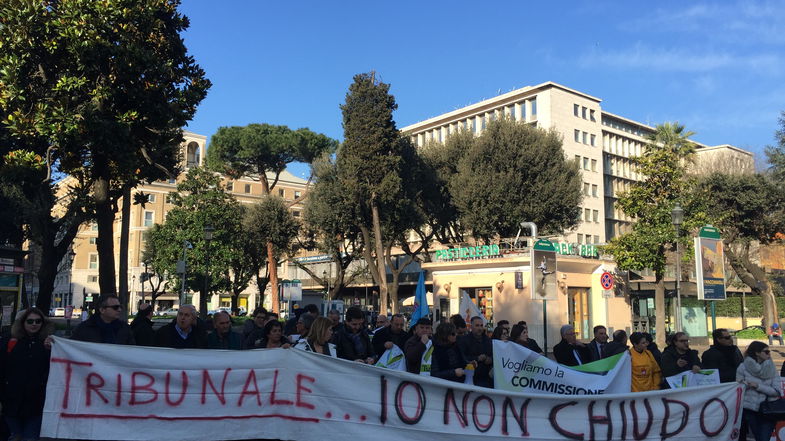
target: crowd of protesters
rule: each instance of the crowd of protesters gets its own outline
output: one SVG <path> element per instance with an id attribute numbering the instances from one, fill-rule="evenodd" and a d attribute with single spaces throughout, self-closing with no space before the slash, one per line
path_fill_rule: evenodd
<path id="1" fill-rule="evenodd" d="M 460 314 L 438 324 L 434 331 L 431 319 L 421 318 L 408 329 L 404 315 L 379 315 L 373 328 L 368 326 L 365 313 L 357 307 L 347 308 L 343 322 L 338 310 L 330 310 L 326 317 L 320 317 L 316 305 L 307 305 L 284 324 L 275 314 L 258 307 L 239 332 L 233 330 L 232 315 L 220 310 L 208 321 L 201 321 L 194 305 L 182 305 L 173 320 L 156 330 L 153 325 L 151 305 L 142 304 L 130 325 L 122 318 L 122 308 L 118 297 L 109 295 L 100 297 L 95 313 L 73 330 L 71 338 L 80 341 L 110 344 L 152 346 L 179 349 L 221 349 L 230 350 L 282 348 L 294 348 L 367 364 L 374 364 L 385 351 L 398 347 L 404 355 L 406 371 L 420 374 L 423 356 L 430 351 L 430 376 L 458 382 L 470 382 L 477 386 L 492 387 L 493 340 L 509 341 L 542 355 L 544 350 L 528 335 L 528 324 L 524 320 L 512 325 L 506 320 L 499 321 L 490 334 L 482 317 L 472 317 L 468 324 Z M 566 325 L 560 329 L 561 341 L 553 347 L 553 358 L 562 365 L 577 366 L 628 352 L 631 358 L 632 392 L 656 390 L 669 387 L 664 378 L 684 372 L 717 368 L 721 382 L 741 382 L 748 389 L 743 402 L 742 439 L 749 430 L 757 439 L 768 439 L 774 424 L 759 412 L 760 403 L 780 396 L 779 378 L 767 345 L 754 341 L 743 356 L 726 329 L 717 329 L 712 332 L 713 345 L 699 357 L 698 352 L 690 348 L 688 335 L 680 331 L 669 337 L 668 346 L 660 353 L 650 334 L 638 332 L 629 335 L 623 330 L 616 330 L 610 337 L 605 326 L 594 326 L 594 338 L 588 343 L 579 342 L 574 327 Z M 0 394 L 3 414 L 13 439 L 32 440 L 39 438 L 49 364 L 53 326 L 39 309 L 31 308 L 20 312 L 0 353 Z"/>

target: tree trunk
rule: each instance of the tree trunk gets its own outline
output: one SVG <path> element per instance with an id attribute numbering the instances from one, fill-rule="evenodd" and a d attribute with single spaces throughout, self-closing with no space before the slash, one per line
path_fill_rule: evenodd
<path id="1" fill-rule="evenodd" d="M 387 277 L 387 271 L 384 264 L 384 245 L 382 242 L 382 226 L 379 214 L 379 207 L 374 199 L 371 203 L 371 214 L 373 225 L 374 244 L 376 249 L 376 263 L 379 273 L 379 297 L 382 299 L 379 314 L 387 314 L 388 300 Z M 392 306 L 393 314 L 397 314 L 398 310 L 397 300 Z M 376 198 L 375 195 L 371 197 Z"/>
<path id="2" fill-rule="evenodd" d="M 278 291 L 277 260 L 274 256 L 273 242 L 267 242 L 268 269 L 269 277 L 269 281 L 271 288 L 271 305 L 272 309 L 276 314 L 280 313 L 280 308 Z"/>
<path id="3" fill-rule="evenodd" d="M 753 294 L 760 295 L 762 299 L 763 307 L 763 317 L 766 323 L 768 327 L 773 323 L 779 323 L 778 309 L 772 287 L 765 270 L 750 260 L 750 243 L 744 244 L 738 253 L 729 242 L 725 242 L 725 254 L 729 263 L 740 279 L 746 285 L 751 288 Z"/>
<path id="4" fill-rule="evenodd" d="M 386 277 L 383 279 L 379 272 L 379 267 L 377 264 L 378 256 L 374 258 L 373 253 L 374 247 L 372 242 L 371 235 L 367 227 L 361 224 L 360 229 L 365 245 L 362 251 L 364 259 L 368 270 L 371 275 L 372 280 L 376 285 L 381 286 Z M 380 294 L 379 305 L 379 309 L 382 310 L 382 308 L 386 309 L 386 293 L 383 299 Z"/>
<path id="5" fill-rule="evenodd" d="M 128 274 L 129 264 L 128 259 L 131 204 L 131 187 L 128 185 L 124 185 L 122 191 L 121 226 L 118 262 L 118 295 L 120 303 L 123 307 L 121 317 L 127 318 L 131 308 L 130 301 L 130 295 L 128 283 Z"/>
<path id="6" fill-rule="evenodd" d="M 665 287 L 662 273 L 658 271 L 659 272 L 655 272 L 655 341 L 658 347 L 662 350 L 665 346 L 666 337 L 665 320 Z"/>
<path id="7" fill-rule="evenodd" d="M 56 277 L 59 260 L 55 254 L 53 246 L 46 246 L 41 243 L 41 261 L 37 276 L 39 287 L 39 291 L 35 306 L 47 315 L 52 304 L 52 296 L 54 288 L 54 282 Z"/>
<path id="8" fill-rule="evenodd" d="M 116 295 L 115 265 L 113 239 L 113 225 L 115 214 L 110 195 L 110 184 L 108 178 L 102 176 L 95 179 L 93 186 L 93 195 L 95 203 L 96 216 L 96 220 L 98 228 L 97 246 L 99 265 L 99 287 L 101 295 Z"/>

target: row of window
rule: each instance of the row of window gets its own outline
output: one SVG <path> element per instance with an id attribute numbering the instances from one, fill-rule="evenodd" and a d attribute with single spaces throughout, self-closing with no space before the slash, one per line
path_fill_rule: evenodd
<path id="1" fill-rule="evenodd" d="M 604 159 L 604 169 L 605 173 L 614 176 L 622 177 L 637 180 L 642 179 L 642 176 L 638 171 L 637 167 L 630 159 L 612 156 L 606 156 Z"/>
<path id="2" fill-rule="evenodd" d="M 578 244 L 599 244 L 600 242 L 600 237 L 597 235 L 585 234 L 578 233 L 577 236 L 577 240 Z"/>
<path id="3" fill-rule="evenodd" d="M 584 221 L 586 222 L 590 222 L 599 223 L 599 212 L 600 211 L 587 208 L 584 208 Z"/>
<path id="4" fill-rule="evenodd" d="M 604 132 L 603 137 L 603 150 L 606 152 L 625 157 L 640 156 L 644 148 L 643 143 L 624 137 Z"/>
<path id="5" fill-rule="evenodd" d="M 247 183 L 244 184 L 243 193 L 247 194 L 251 194 L 252 185 Z M 226 190 L 231 192 L 234 191 L 234 182 L 226 182 Z M 285 189 L 280 188 L 278 191 L 278 196 L 284 198 L 286 197 L 286 193 Z M 298 199 L 302 196 L 302 192 L 295 189 L 294 194 L 294 199 Z"/>
<path id="6" fill-rule="evenodd" d="M 629 133 L 642 137 L 646 136 L 649 131 L 639 126 L 637 126 L 621 121 L 607 117 L 603 117 L 601 123 L 606 126 Z"/>
<path id="7" fill-rule="evenodd" d="M 574 104 L 574 116 L 594 122 L 596 122 L 595 114 L 595 110 L 589 109 L 585 106 L 581 106 L 578 104 Z"/>
<path id="8" fill-rule="evenodd" d="M 583 157 L 579 155 L 575 155 L 575 159 L 583 170 L 595 172 L 597 171 L 597 159 L 591 159 L 587 157 Z"/>
<path id="9" fill-rule="evenodd" d="M 534 97 L 522 101 L 488 111 L 484 113 L 468 117 L 412 136 L 412 140 L 417 146 L 421 146 L 429 141 L 444 142 L 451 134 L 467 130 L 479 135 L 486 127 L 491 122 L 504 117 L 509 118 L 515 121 L 529 121 L 534 120 L 537 114 L 537 99 Z"/>
<path id="10" fill-rule="evenodd" d="M 586 145 L 595 146 L 596 144 L 596 135 L 587 133 L 589 132 L 581 131 L 575 128 L 574 133 L 574 141 L 577 143 L 581 143 Z"/>
<path id="11" fill-rule="evenodd" d="M 583 185 L 583 192 L 584 196 L 589 196 L 597 198 L 598 197 L 598 185 L 584 182 Z"/>

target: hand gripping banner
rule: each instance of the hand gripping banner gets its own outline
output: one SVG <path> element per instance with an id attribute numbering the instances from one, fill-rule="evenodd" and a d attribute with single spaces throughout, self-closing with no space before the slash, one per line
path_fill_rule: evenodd
<path id="1" fill-rule="evenodd" d="M 509 392 L 482 388 L 356 363 L 293 349 L 264 349 L 248 351 L 178 350 L 83 343 L 57 338 L 53 346 L 42 436 L 63 439 L 104 440 L 210 440 L 271 438 L 304 441 L 331 439 L 398 439 L 430 441 L 441 439 L 472 441 L 479 439 L 582 440 L 713 440 L 729 440 L 738 438 L 743 392 L 738 383 L 633 394 L 567 396 Z"/>

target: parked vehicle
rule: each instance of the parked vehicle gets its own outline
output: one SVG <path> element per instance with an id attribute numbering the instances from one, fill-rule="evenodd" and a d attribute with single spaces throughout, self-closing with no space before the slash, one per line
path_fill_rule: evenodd
<path id="1" fill-rule="evenodd" d="M 168 308 L 170 309 L 163 310 L 158 312 L 157 315 L 160 316 L 176 316 L 179 309 L 175 308 Z"/>

